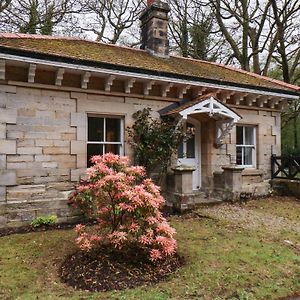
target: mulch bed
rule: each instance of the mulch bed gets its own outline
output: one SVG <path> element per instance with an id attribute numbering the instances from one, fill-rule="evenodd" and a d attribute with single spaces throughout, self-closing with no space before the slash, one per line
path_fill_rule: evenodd
<path id="1" fill-rule="evenodd" d="M 86 253 L 79 250 L 66 258 L 60 269 L 60 276 L 62 281 L 68 285 L 76 289 L 92 291 L 99 291 L 122 290 L 139 286 L 154 284 L 165 279 L 178 268 L 184 264 L 184 259 L 177 254 L 170 258 L 155 264 L 149 261 L 144 254 L 136 249 L 129 250 L 123 253 L 106 247 Z"/>

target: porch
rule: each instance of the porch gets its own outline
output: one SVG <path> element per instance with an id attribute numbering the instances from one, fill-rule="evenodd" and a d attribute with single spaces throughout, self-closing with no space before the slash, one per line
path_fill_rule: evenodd
<path id="1" fill-rule="evenodd" d="M 201 96 L 194 101 L 177 108 L 163 110 L 161 115 L 177 115 L 178 124 L 182 124 L 187 131 L 192 132 L 192 137 L 183 142 L 178 149 L 177 156 L 173 163 L 172 171 L 168 176 L 166 188 L 167 192 L 168 205 L 180 211 L 192 208 L 202 203 L 216 203 L 222 201 L 237 201 L 243 198 L 249 198 L 255 196 L 268 195 L 270 188 L 268 171 L 258 168 L 257 156 L 259 155 L 256 144 L 259 144 L 257 126 L 243 125 L 242 116 L 216 98 L 213 94 Z"/>

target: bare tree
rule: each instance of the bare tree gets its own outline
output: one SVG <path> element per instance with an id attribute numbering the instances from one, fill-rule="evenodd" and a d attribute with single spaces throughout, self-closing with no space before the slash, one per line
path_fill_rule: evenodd
<path id="1" fill-rule="evenodd" d="M 41 34 L 51 35 L 59 25 L 65 21 L 67 21 L 69 16 L 76 11 L 75 8 L 76 0 L 12 0 L 8 5 L 2 15 L 2 26 L 5 26 L 6 31 L 16 31 L 24 33 Z"/>
<path id="2" fill-rule="evenodd" d="M 277 46 L 276 45 L 277 50 L 274 54 L 273 57 L 276 61 L 281 67 L 282 73 L 282 77 L 284 81 L 290 83 L 290 82 L 295 83 L 299 77 L 300 59 L 300 28 L 299 30 L 300 22 L 300 2 L 296 0 L 288 0 L 280 1 L 270 0 L 273 14 L 272 17 L 276 26 L 276 33 L 278 41 Z"/>
<path id="3" fill-rule="evenodd" d="M 211 60 L 215 60 L 220 57 L 221 50 L 224 40 L 215 30 L 214 25 L 214 18 L 208 5 L 202 1 L 192 0 L 170 0 L 169 2 L 171 7 L 169 27 L 170 31 L 170 36 L 172 44 L 172 50 L 180 54 L 185 57 L 191 57 L 196 59 Z"/>
<path id="4" fill-rule="evenodd" d="M 221 32 L 224 36 L 232 52 L 231 58 L 239 63 L 243 69 L 260 74 L 268 75 L 271 68 L 275 65 L 274 62 L 279 63 L 282 68 L 284 82 L 291 82 L 293 77 L 297 72 L 300 57 L 299 38 L 300 16 L 300 2 L 297 0 L 267 0 L 263 1 L 257 0 L 238 0 L 234 1 L 228 0 L 208 0 L 213 10 Z"/>
<path id="5" fill-rule="evenodd" d="M 2 12 L 8 7 L 12 0 L 0 0 L 0 13 Z"/>
<path id="6" fill-rule="evenodd" d="M 144 0 L 87 0 L 84 2 L 83 11 L 88 17 L 88 21 L 82 27 L 84 31 L 93 32 L 96 36 L 96 40 L 115 44 L 125 40 L 124 37 L 125 33 L 129 35 L 133 28 L 137 24 L 141 12 L 145 5 Z M 131 39 L 130 44 L 134 44 L 139 42 L 139 36 L 132 36 Z"/>

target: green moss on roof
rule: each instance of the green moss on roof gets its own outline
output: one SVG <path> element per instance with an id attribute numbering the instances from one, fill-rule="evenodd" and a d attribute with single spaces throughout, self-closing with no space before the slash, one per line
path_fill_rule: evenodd
<path id="1" fill-rule="evenodd" d="M 130 67 L 154 71 L 167 72 L 179 75 L 185 75 L 208 79 L 217 80 L 268 88 L 273 88 L 289 90 L 296 90 L 289 86 L 280 84 L 264 77 L 226 67 L 218 64 L 172 56 L 167 59 L 160 58 L 152 56 L 144 51 L 124 47 L 120 47 L 78 39 L 50 38 L 40 38 L 29 37 L 5 37 L 5 35 L 0 35 L 0 46 L 6 47 L 12 49 L 29 51 L 41 54 L 49 54 L 64 57 L 97 62 L 114 64 L 118 66 Z"/>

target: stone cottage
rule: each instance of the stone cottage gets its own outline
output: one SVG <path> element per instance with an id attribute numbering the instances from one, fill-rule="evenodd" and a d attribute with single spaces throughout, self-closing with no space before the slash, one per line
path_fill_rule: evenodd
<path id="1" fill-rule="evenodd" d="M 141 16 L 142 49 L 138 50 L 73 38 L 0 33 L 0 226 L 16 226 L 40 215 L 55 214 L 63 221 L 70 219 L 70 212 L 66 204 L 67 195 L 89 164 L 89 156 L 109 152 L 131 156 L 131 150 L 127 142 L 125 128 L 133 123 L 132 113 L 149 106 L 156 115 L 172 115 L 195 134 L 178 148 L 178 157 L 173 169 L 174 175 L 168 186 L 168 203 L 183 209 L 216 195 L 226 198 L 234 197 L 241 192 L 257 194 L 268 193 L 271 166 L 270 161 L 271 154 L 280 154 L 280 114 L 289 102 L 299 97 L 300 88 L 295 86 L 220 64 L 179 57 L 170 55 L 167 35 L 169 6 L 159 1 L 151 1 Z"/>

